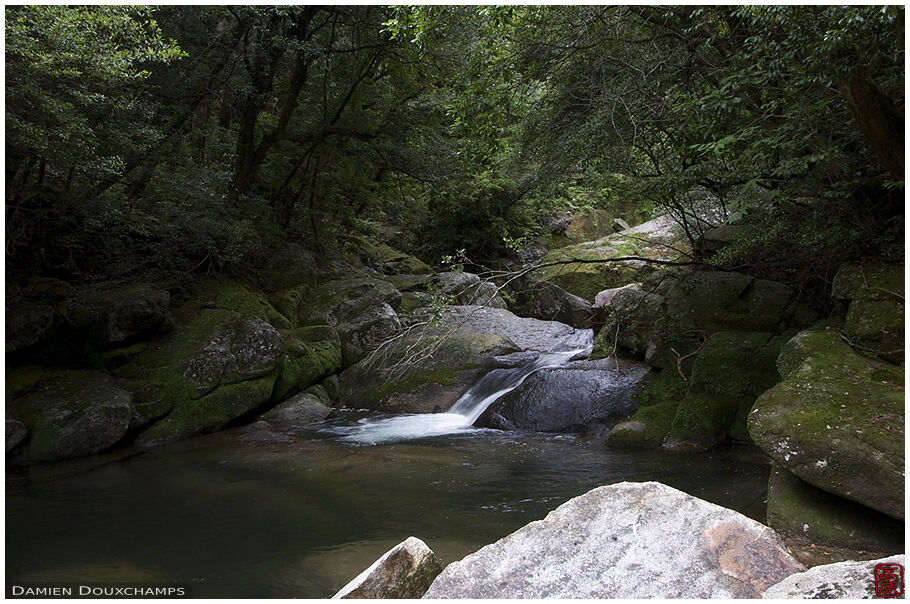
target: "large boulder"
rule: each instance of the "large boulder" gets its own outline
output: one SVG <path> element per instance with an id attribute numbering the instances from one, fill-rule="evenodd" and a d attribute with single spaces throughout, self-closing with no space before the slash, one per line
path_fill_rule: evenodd
<path id="1" fill-rule="evenodd" d="M 641 358 L 645 357 L 650 346 L 654 346 L 656 341 L 666 329 L 666 301 L 664 296 L 632 286 L 615 289 L 607 302 L 603 295 L 601 310 L 605 317 L 605 325 L 598 333 L 595 343 L 595 351 L 605 355 L 615 354 L 617 347 Z"/>
<path id="2" fill-rule="evenodd" d="M 523 308 L 524 314 L 538 319 L 559 321 L 578 328 L 591 328 L 594 314 L 591 304 L 582 298 L 568 292 L 556 285 L 544 282 L 537 282 L 531 286 L 526 294 L 527 301 Z"/>
<path id="3" fill-rule="evenodd" d="M 880 597 L 903 597 L 903 569 L 905 565 L 905 555 L 897 555 L 882 559 L 865 561 L 852 561 L 816 566 L 804 572 L 795 573 L 767 589 L 762 597 L 768 599 L 870 599 Z M 882 586 L 887 589 L 890 596 L 884 596 L 876 592 L 876 568 L 880 565 L 887 565 L 890 571 L 887 576 L 891 579 L 882 581 Z"/>
<path id="4" fill-rule="evenodd" d="M 819 489 L 797 478 L 789 471 L 780 467 L 774 467 L 769 478 L 767 501 L 767 524 L 789 541 L 814 544 L 820 546 L 849 548 L 853 550 L 868 550 L 893 553 L 904 551 L 904 527 L 902 523 L 874 510 Z"/>
<path id="5" fill-rule="evenodd" d="M 395 287 L 386 281 L 365 277 L 331 281 L 302 292 L 296 310 L 297 319 L 300 325 L 329 325 L 335 328 L 341 341 L 343 366 L 347 367 L 361 360 L 382 343 L 396 334 L 402 328 L 397 312 L 400 307 L 401 295 Z"/>
<path id="6" fill-rule="evenodd" d="M 58 279 L 33 277 L 20 286 L 7 281 L 6 302 L 6 352 L 9 357 L 19 357 L 20 352 L 27 352 L 49 342 L 63 322 L 62 315 L 65 311 L 63 301 L 72 293 L 72 286 Z M 60 357 L 60 350 L 51 351 L 50 357 Z"/>
<path id="7" fill-rule="evenodd" d="M 904 519 L 904 377 L 902 368 L 861 356 L 844 343 L 838 333 L 826 330 L 800 332 L 785 345 L 778 360 L 778 367 L 784 381 L 759 396 L 747 421 L 752 440 L 780 465 L 814 486 L 865 505 L 899 519 Z"/>
<path id="8" fill-rule="evenodd" d="M 455 306 L 443 315 L 438 326 L 433 325 L 430 317 L 412 327 L 404 336 L 340 374 L 341 400 L 346 406 L 398 413 L 445 411 L 472 385 L 490 369 L 503 366 L 500 357 L 523 351 L 546 352 L 573 346 L 586 335 L 590 338 L 590 330 L 580 331 L 562 323 L 519 317 L 504 309 L 475 306 Z"/>
<path id="9" fill-rule="evenodd" d="M 563 231 L 567 239 L 572 243 L 576 243 L 595 240 L 606 236 L 614 232 L 614 219 L 607 211 L 594 209 L 575 211 Z"/>
<path id="10" fill-rule="evenodd" d="M 403 542 L 395 546 L 334 595 L 331 599 L 414 599 L 421 598 L 441 571 L 442 567 L 434 552 L 421 540 L 414 537 L 410 537 Z"/>
<path id="11" fill-rule="evenodd" d="M 146 409 L 147 421 L 163 416 L 140 435 L 139 442 L 155 442 L 183 438 L 194 434 L 218 430 L 269 401 L 278 375 L 278 369 L 285 356 L 285 345 L 278 331 L 260 319 L 221 309 L 202 308 L 194 304 L 183 308 L 173 332 L 151 344 L 127 364 L 115 371 L 117 375 L 129 380 L 129 386 L 139 406 Z"/>
<path id="12" fill-rule="evenodd" d="M 594 361 L 576 361 L 564 367 L 541 369 L 530 375 L 523 383 L 491 405 L 475 425 L 499 428 L 553 432 L 579 432 L 594 426 L 609 428 L 634 413 L 637 405 L 634 399 L 636 385 L 649 369 L 646 365 L 633 361 L 605 359 Z"/>
<path id="13" fill-rule="evenodd" d="M 560 506 L 540 521 L 533 522 L 506 537 L 448 566 L 435 580 L 424 598 L 758 598 L 770 586 L 805 568 L 787 553 L 773 530 L 733 511 L 704 501 L 656 482 L 616 484 L 595 489 Z"/>
<path id="14" fill-rule="evenodd" d="M 431 283 L 432 288 L 451 298 L 456 305 L 479 305 L 502 309 L 506 309 L 506 304 L 499 295 L 496 285 L 488 281 L 482 281 L 478 275 L 459 271 L 438 273 L 433 279 Z"/>
<path id="15" fill-rule="evenodd" d="M 427 274 L 432 273 L 432 268 L 424 262 L 413 256 L 396 249 L 380 241 L 369 240 L 368 255 L 371 263 L 383 273 L 395 275 L 400 274 Z"/>
<path id="16" fill-rule="evenodd" d="M 302 426 L 323 420 L 331 414 L 332 410 L 318 395 L 310 392 L 304 392 L 296 395 L 274 407 L 259 418 L 272 424 L 295 426 Z"/>
<path id="17" fill-rule="evenodd" d="M 29 439 L 20 447 L 25 461 L 49 461 L 89 455 L 103 451 L 120 441 L 127 434 L 134 412 L 130 394 L 109 375 L 96 371 L 50 370 L 28 367 L 9 372 L 7 376 L 7 409 L 27 427 Z"/>
<path id="18" fill-rule="evenodd" d="M 904 265 L 874 265 L 866 266 L 856 263 L 846 263 L 839 268 L 832 285 L 832 296 L 849 304 L 843 328 L 845 334 L 852 344 L 865 352 L 871 353 L 893 362 L 904 362 Z"/>
<path id="19" fill-rule="evenodd" d="M 645 375 L 639 384 L 636 395 L 638 409 L 629 420 L 616 425 L 606 436 L 606 442 L 609 447 L 631 449 L 652 448 L 661 446 L 672 427 L 677 409 L 686 392 L 686 384 L 673 370 L 652 371 Z"/>
<path id="20" fill-rule="evenodd" d="M 281 332 L 287 350 L 281 361 L 279 374 L 273 395 L 273 400 L 282 400 L 291 394 L 307 388 L 318 381 L 341 370 L 342 366 L 342 354 L 341 341 L 335 329 L 329 326 L 310 326 Z"/>
<path id="21" fill-rule="evenodd" d="M 759 332 L 774 332 L 794 314 L 796 308 L 792 302 L 793 290 L 788 286 L 778 282 L 754 278 L 740 273 L 715 271 L 697 271 L 677 279 L 667 294 L 667 311 L 676 331 L 691 329 L 710 333 L 715 331 L 732 330 Z"/>

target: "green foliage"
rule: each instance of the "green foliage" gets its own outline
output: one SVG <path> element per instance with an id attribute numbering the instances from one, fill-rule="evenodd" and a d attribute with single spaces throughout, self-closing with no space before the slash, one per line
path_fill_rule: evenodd
<path id="1" fill-rule="evenodd" d="M 118 6 L 19 6 L 8 9 L 6 23 L 6 70 L 7 84 L 6 113 L 8 176 L 15 176 L 18 164 L 38 158 L 50 166 L 50 170 L 64 174 L 70 169 L 96 179 L 123 170 L 125 155 L 147 147 L 159 136 L 152 119 L 153 104 L 144 85 L 154 64 L 170 63 L 185 55 L 174 41 L 164 39 L 150 9 Z"/>

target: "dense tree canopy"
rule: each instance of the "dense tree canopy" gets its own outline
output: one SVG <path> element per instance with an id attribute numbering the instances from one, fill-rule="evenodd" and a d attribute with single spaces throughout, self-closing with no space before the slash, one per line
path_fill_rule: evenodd
<path id="1" fill-rule="evenodd" d="M 527 7 L 238 6 L 96 7 L 30 6 L 6 10 L 7 266 L 17 271 L 63 271 L 76 276 L 121 263 L 155 262 L 188 270 L 235 267 L 279 237 L 294 237 L 313 247 L 342 246 L 382 224 L 398 232 L 397 243 L 433 262 L 460 249 L 478 261 L 495 262 L 534 240 L 558 212 L 597 206 L 633 220 L 667 212 L 685 225 L 694 245 L 705 227 L 726 221 L 746 224 L 751 236 L 712 261 L 767 271 L 795 270 L 793 256 L 811 257 L 814 263 L 801 269 L 825 278 L 823 263 L 844 255 L 903 255 L 903 7 L 655 7 L 591 6 Z"/>

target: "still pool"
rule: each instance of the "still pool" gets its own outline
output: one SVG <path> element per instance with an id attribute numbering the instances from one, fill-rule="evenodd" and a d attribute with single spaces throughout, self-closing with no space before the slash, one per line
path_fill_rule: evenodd
<path id="1" fill-rule="evenodd" d="M 623 481 L 656 480 L 762 521 L 768 472 L 765 460 L 749 448 L 730 448 L 707 454 L 660 451 L 613 451 L 596 439 L 534 433 L 506 433 L 482 430 L 369 446 L 345 441 L 320 427 L 280 435 L 239 429 L 188 440 L 102 463 L 97 460 L 7 470 L 6 491 L 6 581 L 89 582 L 189 582 L 196 597 L 328 597 L 395 544 L 412 535 L 423 539 L 447 564 L 543 516 L 558 505 L 597 486 Z"/>

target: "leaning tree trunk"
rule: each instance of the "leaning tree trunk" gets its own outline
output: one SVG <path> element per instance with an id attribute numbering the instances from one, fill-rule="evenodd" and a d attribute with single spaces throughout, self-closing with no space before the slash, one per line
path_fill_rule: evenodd
<path id="1" fill-rule="evenodd" d="M 888 170 L 895 180 L 904 181 L 904 118 L 897 110 L 892 103 L 876 86 L 857 75 L 853 75 L 839 86 L 860 129 L 874 153 Z"/>

